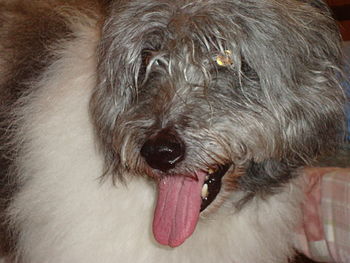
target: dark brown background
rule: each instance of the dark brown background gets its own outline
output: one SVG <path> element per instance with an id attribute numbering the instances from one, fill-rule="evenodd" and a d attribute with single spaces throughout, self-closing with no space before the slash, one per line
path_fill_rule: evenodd
<path id="1" fill-rule="evenodd" d="M 349 41 L 350 41 L 350 0 L 327 0 L 327 1 L 331 8 L 333 12 L 334 17 L 338 20 L 340 27 L 341 32 L 344 40 Z"/>

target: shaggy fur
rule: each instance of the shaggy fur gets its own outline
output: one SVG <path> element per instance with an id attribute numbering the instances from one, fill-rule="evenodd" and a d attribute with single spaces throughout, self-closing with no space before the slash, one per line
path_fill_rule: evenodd
<path id="1" fill-rule="evenodd" d="M 69 1 L 63 0 L 0 0 L 0 83 L 1 163 L 0 182 L 1 236 L 5 259 L 9 262 L 33 263 L 104 262 L 156 262 L 163 263 L 182 262 L 287 263 L 295 253 L 293 234 L 299 222 L 302 197 L 302 179 L 297 177 L 298 169 L 336 146 L 341 136 L 344 98 L 343 92 L 338 82 L 341 53 L 339 33 L 323 1 L 281 0 L 100 0 Z M 224 165 L 229 167 L 218 196 L 201 214 L 195 231 L 180 247 L 170 248 L 156 243 L 151 231 L 153 214 L 157 193 L 156 183 L 164 177 L 181 175 L 190 177 L 200 171 Z M 140 153 L 146 142 L 162 133 L 168 133 L 182 142 L 183 158 L 169 169 L 153 169 Z M 228 62 L 220 66 L 218 60 Z"/>

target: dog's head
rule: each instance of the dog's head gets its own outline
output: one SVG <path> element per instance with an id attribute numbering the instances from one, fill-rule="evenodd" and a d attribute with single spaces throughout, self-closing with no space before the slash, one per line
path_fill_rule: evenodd
<path id="1" fill-rule="evenodd" d="M 339 34 L 322 1 L 272 0 L 169 1 L 165 0 L 140 0 L 112 5 L 102 31 L 102 37 L 99 49 L 98 83 L 91 102 L 92 114 L 100 144 L 106 161 L 106 173 L 121 179 L 126 171 L 139 175 L 147 175 L 156 180 L 159 186 L 158 200 L 154 221 L 154 234 L 159 242 L 172 246 L 180 245 L 194 230 L 200 211 L 212 212 L 235 191 L 245 192 L 247 197 L 254 195 L 270 194 L 293 176 L 293 169 L 305 164 L 325 150 L 333 147 L 341 129 L 343 95 L 337 81 L 340 58 Z"/>

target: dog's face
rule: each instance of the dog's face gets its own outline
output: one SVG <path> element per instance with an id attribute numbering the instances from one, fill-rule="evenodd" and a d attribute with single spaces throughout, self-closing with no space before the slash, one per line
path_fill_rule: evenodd
<path id="1" fill-rule="evenodd" d="M 340 55 L 339 36 L 335 26 L 320 1 L 309 3 L 303 1 L 289 0 L 166 1 L 148 0 L 144 1 L 131 1 L 113 6 L 105 23 L 100 46 L 99 81 L 91 102 L 92 114 L 103 153 L 106 160 L 106 175 L 111 173 L 114 178 L 122 178 L 125 171 L 137 175 L 146 175 L 158 182 L 159 190 L 153 227 L 156 239 L 163 244 L 178 246 L 193 232 L 201 209 L 206 213 L 214 212 L 223 202 L 228 202 L 236 191 L 245 192 L 247 196 L 270 194 L 278 187 L 292 177 L 294 169 L 304 164 L 332 145 L 341 127 L 343 97 L 336 78 Z"/>

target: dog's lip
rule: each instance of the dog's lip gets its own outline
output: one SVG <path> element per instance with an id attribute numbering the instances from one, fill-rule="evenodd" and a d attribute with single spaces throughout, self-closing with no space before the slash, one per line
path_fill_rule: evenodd
<path id="1" fill-rule="evenodd" d="M 201 202 L 200 212 L 202 212 L 215 200 L 221 189 L 222 183 L 222 179 L 226 174 L 232 166 L 232 163 L 228 163 L 224 164 L 218 164 L 209 166 L 210 168 L 205 169 L 201 169 L 201 171 L 207 174 L 205 180 L 203 184 L 201 195 L 202 203 Z M 152 176 L 159 183 L 162 178 L 169 176 L 184 176 L 192 179 L 197 181 L 196 173 L 191 173 L 182 175 L 176 173 L 172 174 L 167 173 L 167 175 L 160 171 L 153 171 Z"/>
<path id="2" fill-rule="evenodd" d="M 228 171 L 231 166 L 231 164 L 226 164 L 222 165 L 216 165 L 215 168 L 209 168 L 206 172 L 207 174 L 206 179 L 203 185 L 201 194 L 202 202 L 200 210 L 200 212 L 204 211 L 215 199 L 219 193 L 221 189 L 222 181 L 222 179 L 224 176 Z"/>

